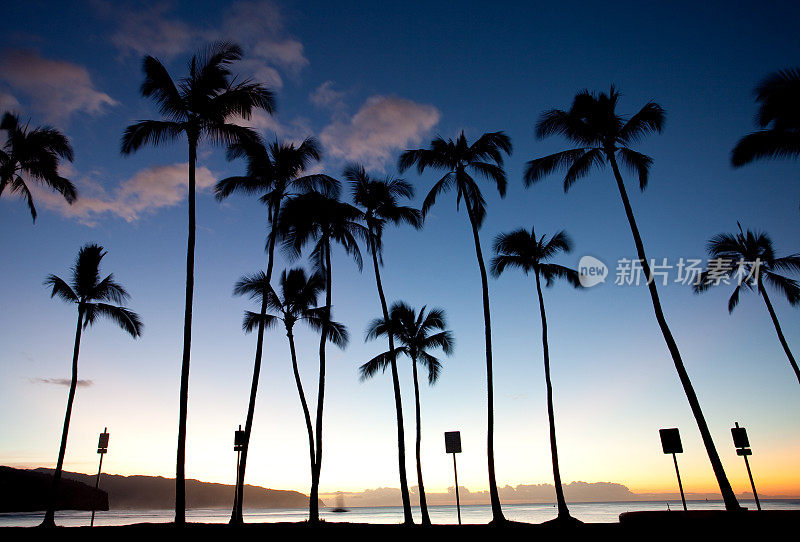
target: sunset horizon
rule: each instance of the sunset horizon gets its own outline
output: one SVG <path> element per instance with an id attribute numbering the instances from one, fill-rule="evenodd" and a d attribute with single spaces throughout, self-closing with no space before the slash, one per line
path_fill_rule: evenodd
<path id="1" fill-rule="evenodd" d="M 62 473 L 117 475 L 174 479 L 174 523 L 187 523 L 185 481 L 295 491 L 308 498 L 308 523 L 322 522 L 315 495 L 329 507 L 341 492 L 352 507 L 396 506 L 397 521 L 430 525 L 427 508 L 448 505 L 456 471 L 463 504 L 479 504 L 492 525 L 505 524 L 502 505 L 552 495 L 556 525 L 581 523 L 568 506 L 582 495 L 613 495 L 715 501 L 718 510 L 762 509 L 752 492 L 792 513 L 800 496 L 800 374 L 794 354 L 800 350 L 800 145 L 800 47 L 794 27 L 800 6 L 782 2 L 760 10 L 746 2 L 666 7 L 625 2 L 604 6 L 579 1 L 556 4 L 337 3 L 289 0 L 122 2 L 83 0 L 69 9 L 41 0 L 7 6 L 0 52 L 0 277 L 0 420 L 0 465 L 25 470 L 54 469 L 43 524 L 53 526 Z M 248 499 L 237 489 L 229 506 L 233 526 L 247 522 Z M 679 429 L 678 449 L 660 430 Z"/>

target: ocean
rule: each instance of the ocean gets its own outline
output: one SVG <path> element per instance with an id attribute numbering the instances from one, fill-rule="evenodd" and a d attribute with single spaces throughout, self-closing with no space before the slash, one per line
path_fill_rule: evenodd
<path id="1" fill-rule="evenodd" d="M 647 502 L 569 503 L 571 515 L 585 522 L 609 523 L 617 522 L 620 514 L 631 511 L 666 510 L 668 506 L 673 510 L 681 510 L 681 502 Z M 350 509 L 349 513 L 335 513 L 326 508 L 320 511 L 321 518 L 329 522 L 396 524 L 403 521 L 402 507 L 362 507 Z M 140 523 L 164 523 L 173 521 L 174 514 L 172 510 L 140 510 L 112 510 L 95 513 L 95 526 L 110 526 Z M 502 508 L 507 519 L 532 523 L 540 523 L 554 518 L 556 513 L 555 504 L 539 503 L 535 504 L 505 504 Z M 307 519 L 307 509 L 245 509 L 244 518 L 246 523 L 279 522 L 298 522 Z M 187 522 L 210 523 L 227 523 L 230 517 L 230 509 L 188 509 Z M 42 521 L 43 512 L 30 513 L 0 513 L 0 526 L 36 526 Z M 491 508 L 487 505 L 466 505 L 461 508 L 462 522 L 466 524 L 481 524 L 491 521 Z M 91 512 L 75 511 L 56 512 L 56 524 L 64 526 L 89 526 Z M 457 524 L 456 506 L 431 506 L 428 511 L 434 524 Z M 762 501 L 762 508 L 766 510 L 800 510 L 800 499 Z M 724 509 L 722 501 L 688 501 L 689 510 L 712 509 Z M 755 510 L 755 503 L 751 501 L 740 501 L 743 506 Z M 415 521 L 419 521 L 419 508 L 414 506 Z"/>

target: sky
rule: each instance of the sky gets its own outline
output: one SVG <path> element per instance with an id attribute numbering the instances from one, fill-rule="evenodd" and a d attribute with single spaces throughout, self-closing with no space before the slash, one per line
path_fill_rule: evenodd
<path id="1" fill-rule="evenodd" d="M 770 233 L 779 255 L 799 252 L 800 164 L 791 160 L 757 163 L 733 170 L 728 157 L 738 138 L 753 130 L 754 86 L 769 72 L 795 66 L 800 52 L 795 23 L 800 12 L 796 3 L 650 3 L 321 2 L 303 1 L 114 3 L 94 0 L 69 5 L 31 0 L 6 6 L 0 26 L 0 109 L 16 111 L 32 125 L 49 124 L 65 132 L 75 148 L 75 161 L 61 169 L 79 188 L 80 198 L 72 207 L 45 191 L 34 192 L 40 216 L 33 225 L 24 202 L 4 194 L 0 202 L 0 464 L 22 467 L 55 466 L 60 438 L 74 335 L 75 307 L 52 300 L 42 282 L 50 272 L 66 276 L 81 245 L 96 241 L 108 250 L 101 271 L 113 274 L 133 294 L 128 306 L 143 316 L 145 334 L 135 341 L 108 322 L 99 322 L 82 336 L 78 387 L 64 469 L 94 472 L 96 435 L 108 426 L 111 437 L 104 472 L 174 476 L 185 273 L 187 147 L 179 142 L 121 157 L 118 142 L 125 127 L 139 119 L 158 118 L 154 104 L 139 95 L 142 56 L 156 55 L 178 79 L 194 51 L 217 38 L 240 42 L 246 55 L 233 69 L 268 85 L 276 93 L 277 114 L 258 113 L 249 121 L 268 141 L 318 137 L 325 155 L 315 170 L 338 176 L 347 162 L 361 162 L 374 176 L 395 175 L 398 153 L 464 132 L 471 141 L 488 131 L 505 131 L 515 146 L 505 165 L 510 185 L 505 199 L 484 183 L 488 214 L 480 234 L 487 259 L 496 234 L 534 225 L 539 233 L 569 232 L 575 248 L 557 262 L 576 268 L 582 256 L 593 256 L 608 265 L 609 280 L 580 292 L 560 283 L 545 290 L 562 480 L 621 483 L 635 492 L 674 492 L 676 486 L 671 458 L 662 454 L 657 429 L 678 426 L 682 437 L 681 474 L 687 492 L 714 492 L 716 483 L 644 286 L 614 284 L 618 260 L 637 256 L 610 170 L 596 170 L 565 194 L 557 174 L 526 190 L 521 180 L 526 161 L 566 148 L 565 140 L 534 138 L 535 120 L 548 108 L 567 108 L 578 90 L 621 89 L 620 113 L 631 114 L 652 99 L 666 109 L 666 129 L 636 146 L 655 160 L 645 192 L 627 175 L 629 193 L 649 257 L 673 266 L 660 290 L 665 312 L 735 492 L 749 491 L 745 468 L 733 447 L 729 430 L 736 421 L 747 428 L 754 453 L 750 461 L 760 493 L 800 496 L 800 391 L 761 299 L 749 292 L 730 316 L 726 306 L 731 287 L 722 286 L 699 296 L 677 280 L 677 262 L 706 258 L 705 242 L 716 233 L 736 231 L 736 225 Z M 204 144 L 199 151 L 196 271 L 186 477 L 232 484 L 236 476 L 232 432 L 245 418 L 256 338 L 241 333 L 241 312 L 254 306 L 230 293 L 239 276 L 264 268 L 265 208 L 254 198 L 236 196 L 218 204 L 211 193 L 217 180 L 244 172 L 243 162 L 225 162 L 224 149 Z M 468 220 L 452 193 L 438 199 L 422 230 L 391 228 L 386 231 L 383 278 L 388 299 L 444 308 L 457 343 L 437 385 L 421 389 L 425 489 L 444 493 L 452 483 L 451 459 L 444 453 L 443 431 L 462 431 L 459 482 L 477 492 L 488 487 L 485 455 L 486 391 L 480 282 Z M 333 300 L 336 319 L 348 325 L 353 340 L 345 351 L 329 347 L 321 492 L 397 487 L 396 432 L 390 375 L 360 383 L 356 369 L 386 346 L 363 340 L 365 325 L 380 313 L 373 275 L 338 252 L 333 259 Z M 501 485 L 552 483 L 538 307 L 533 279 L 511 272 L 490 281 L 494 352 L 497 481 Z M 247 483 L 306 492 L 309 484 L 304 423 L 291 372 L 285 333 L 268 332 L 247 475 Z M 298 352 L 306 390 L 316 387 L 316 339 L 308 330 L 297 330 Z M 411 367 L 401 361 L 410 484 L 414 485 Z M 775 294 L 772 299 L 790 346 L 800 348 L 800 313 Z M 411 170 L 402 175 L 416 187 L 417 207 L 438 176 Z M 303 264 L 278 256 L 276 271 Z"/>

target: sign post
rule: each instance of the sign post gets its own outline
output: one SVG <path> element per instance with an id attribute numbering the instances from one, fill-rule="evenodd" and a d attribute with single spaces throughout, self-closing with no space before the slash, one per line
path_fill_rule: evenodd
<path id="1" fill-rule="evenodd" d="M 99 489 L 99 483 L 102 467 L 103 457 L 105 453 L 107 453 L 109 438 L 109 434 L 107 431 L 107 427 L 105 427 L 103 432 L 99 436 L 97 451 L 100 456 L 98 472 L 96 477 L 95 490 Z M 95 506 L 93 501 L 90 527 L 93 527 L 95 515 Z"/>
<path id="2" fill-rule="evenodd" d="M 458 520 L 458 524 L 461 525 L 460 502 L 459 494 L 457 473 L 456 454 L 462 452 L 460 433 L 459 431 L 444 432 L 446 453 L 451 453 L 453 457 L 454 474 L 455 482 L 455 489 L 457 508 Z"/>
<path id="3" fill-rule="evenodd" d="M 670 428 L 668 429 L 659 429 L 663 453 L 668 454 L 672 454 L 678 482 L 680 492 L 684 511 L 688 511 L 677 462 L 676 454 L 683 452 L 678 428 Z"/>
<path id="4" fill-rule="evenodd" d="M 748 456 L 753 454 L 752 453 L 746 431 L 744 427 L 739 427 L 738 422 L 735 422 L 735 427 L 731 428 L 734 445 L 737 449 L 737 455 L 742 456 L 744 460 L 751 485 L 756 505 L 758 510 L 761 511 L 761 507 L 754 483 L 753 477 L 749 465 Z"/>
<path id="5" fill-rule="evenodd" d="M 238 430 L 235 430 L 234 449 L 237 453 L 236 470 L 236 480 L 234 500 L 234 504 L 233 508 L 234 512 L 232 516 L 231 522 L 235 521 L 235 515 L 238 508 L 238 504 L 241 497 L 239 494 L 239 466 L 241 453 L 244 447 L 245 437 L 245 433 L 242 429 L 240 423 Z"/>

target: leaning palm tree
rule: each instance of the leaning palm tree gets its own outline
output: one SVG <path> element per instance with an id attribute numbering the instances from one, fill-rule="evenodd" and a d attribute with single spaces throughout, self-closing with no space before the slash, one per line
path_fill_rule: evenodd
<path id="1" fill-rule="evenodd" d="M 69 282 L 53 274 L 49 275 L 43 283 L 52 288 L 51 297 L 59 297 L 64 301 L 76 304 L 78 314 L 72 361 L 72 372 L 66 411 L 57 463 L 52 480 L 49 503 L 42 526 L 55 526 L 54 519 L 56 500 L 62 473 L 72 409 L 78 380 L 78 360 L 82 330 L 95 323 L 98 318 L 106 318 L 111 320 L 134 338 L 140 337 L 143 325 L 138 315 L 127 308 L 109 303 L 122 303 L 130 297 L 127 291 L 117 282 L 111 274 L 101 280 L 99 269 L 101 261 L 106 253 L 100 245 L 88 244 L 80 249 L 72 270 L 72 276 Z"/>
<path id="2" fill-rule="evenodd" d="M 767 292 L 766 285 L 770 286 L 793 306 L 800 306 L 800 285 L 798 281 L 779 274 L 778 271 L 795 272 L 800 271 L 800 254 L 776 258 L 771 239 L 768 234 L 755 232 L 749 230 L 745 233 L 739 223 L 739 232 L 735 234 L 722 233 L 717 235 L 708 240 L 707 251 L 712 258 L 709 262 L 709 268 L 703 272 L 693 286 L 695 292 L 700 293 L 723 282 L 728 283 L 733 276 L 739 280 L 728 302 L 728 309 L 731 313 L 739 302 L 739 294 L 743 287 L 756 292 L 764 301 L 778 336 L 780 343 L 799 382 L 800 382 L 800 369 L 788 345 Z"/>
<path id="3" fill-rule="evenodd" d="M 229 160 L 244 157 L 247 163 L 246 175 L 226 178 L 218 182 L 215 188 L 215 196 L 219 202 L 236 192 L 258 195 L 267 208 L 268 222 L 266 278 L 267 285 L 271 282 L 277 233 L 277 222 L 281 207 L 285 199 L 310 190 L 316 190 L 332 195 L 339 192 L 339 182 L 323 174 L 302 175 L 311 163 L 320 159 L 321 155 L 318 142 L 313 138 L 308 138 L 300 144 L 275 142 L 266 147 L 259 141 L 245 141 L 232 144 L 228 149 L 227 156 Z M 264 327 L 259 324 L 258 329 L 252 382 L 245 427 L 244 439 L 239 466 L 238 481 L 230 523 L 239 524 L 243 523 L 243 491 L 247 459 L 256 401 L 263 349 Z M 263 298 L 260 314 L 266 316 L 266 298 Z"/>
<path id="4" fill-rule="evenodd" d="M 156 101 L 165 120 L 144 120 L 127 127 L 121 141 L 121 154 L 128 155 L 149 144 L 157 145 L 184 137 L 188 140 L 188 225 L 185 309 L 179 404 L 179 428 L 177 450 L 175 524 L 181 526 L 185 523 L 185 450 L 191 341 L 192 307 L 194 278 L 196 162 L 198 144 L 204 140 L 214 143 L 230 144 L 243 141 L 255 141 L 259 138 L 253 130 L 230 123 L 229 119 L 236 117 L 249 118 L 254 108 L 262 108 L 269 112 L 273 112 L 274 104 L 273 93 L 260 84 L 247 80 L 239 82 L 231 75 L 230 64 L 242 57 L 242 49 L 237 45 L 226 42 L 218 42 L 209 46 L 203 54 L 193 56 L 189 64 L 189 74 L 176 84 L 160 61 L 147 55 L 142 63 L 145 79 L 140 90 L 141 94 Z"/>
<path id="5" fill-rule="evenodd" d="M 577 271 L 548 261 L 561 252 L 567 253 L 571 251 L 572 245 L 570 238 L 564 231 L 560 231 L 548 239 L 546 235 L 537 238 L 533 226 L 529 232 L 523 229 L 518 229 L 511 232 L 498 235 L 494 243 L 494 251 L 496 255 L 491 262 L 491 274 L 498 278 L 507 267 L 521 269 L 526 275 L 532 273 L 535 279 L 541 316 L 543 353 L 546 386 L 551 455 L 558 510 L 557 521 L 562 522 L 577 522 L 569 513 L 563 490 L 558 459 L 553 401 L 553 391 L 550 372 L 550 361 L 545 308 L 541 285 L 542 278 L 548 287 L 552 285 L 556 279 L 564 279 L 575 288 L 580 287 L 579 275 Z"/>
<path id="6" fill-rule="evenodd" d="M 366 337 L 368 341 L 383 336 L 387 336 L 397 340 L 401 345 L 377 356 L 361 366 L 359 370 L 362 381 L 370 378 L 394 364 L 398 354 L 403 354 L 411 359 L 415 398 L 416 430 L 416 464 L 422 522 L 423 525 L 431 525 L 424 487 L 421 463 L 421 415 L 417 363 L 421 364 L 428 370 L 428 382 L 431 386 L 437 382 L 441 369 L 441 362 L 427 351 L 440 347 L 447 356 L 452 353 L 454 346 L 454 339 L 451 332 L 447 329 L 444 310 L 437 308 L 431 310 L 426 314 L 424 306 L 417 315 L 413 308 L 402 302 L 397 302 L 392 305 L 389 318 L 376 318 L 368 325 Z"/>
<path id="7" fill-rule="evenodd" d="M 383 226 L 388 223 L 397 224 L 404 222 L 416 228 L 420 228 L 422 223 L 420 210 L 398 204 L 400 199 L 413 199 L 413 187 L 407 182 L 398 178 L 373 179 L 366 172 L 363 166 L 354 164 L 347 167 L 342 176 L 351 183 L 353 203 L 362 211 L 368 234 L 367 243 L 372 258 L 378 293 L 384 320 L 389 322 L 389 315 L 380 274 Z M 396 362 L 390 359 L 396 412 L 399 472 L 405 524 L 413 524 L 407 480 L 405 460 L 405 443 L 402 401 Z M 388 338 L 390 352 L 394 351 L 394 337 L 389 333 Z M 423 523 L 430 523 L 427 513 L 427 509 L 423 507 Z"/>
<path id="8" fill-rule="evenodd" d="M 649 133 L 661 133 L 665 118 L 664 110 L 656 102 L 650 102 L 628 119 L 617 113 L 616 107 L 621 94 L 612 86 L 608 94 L 602 92 L 594 94 L 584 90 L 577 94 L 569 110 L 552 109 L 542 114 L 536 126 L 536 134 L 539 139 L 558 134 L 579 146 L 528 162 L 524 176 L 525 185 L 529 186 L 556 170 L 565 169 L 564 186 L 565 193 L 579 179 L 587 176 L 594 167 L 601 167 L 607 163 L 611 166 L 634 240 L 640 262 L 647 281 L 656 319 L 669 351 L 698 427 L 728 511 L 736 511 L 740 508 L 726 475 L 676 343 L 664 317 L 656 286 L 618 164 L 618 159 L 638 176 L 640 190 L 646 189 L 652 158 L 629 148 Z"/>
<path id="9" fill-rule="evenodd" d="M 800 157 L 800 67 L 776 72 L 766 77 L 755 89 L 756 100 L 759 104 L 756 120 L 759 130 L 741 138 L 731 153 L 731 161 L 734 167 L 740 167 L 758 159 L 790 157 Z"/>
<path id="10" fill-rule="evenodd" d="M 500 502 L 495 473 L 494 443 L 493 381 L 491 331 L 491 324 L 487 275 L 478 233 L 486 213 L 486 203 L 473 175 L 480 175 L 495 185 L 500 195 L 504 197 L 507 183 L 503 165 L 503 153 L 510 154 L 512 149 L 510 138 L 502 132 L 485 133 L 470 146 L 463 132 L 456 140 L 445 140 L 440 137 L 435 138 L 428 149 L 407 150 L 400 156 L 398 168 L 402 172 L 415 165 L 420 175 L 427 168 L 441 170 L 446 173 L 431 189 L 425 199 L 421 210 L 424 217 L 434 204 L 437 196 L 452 189 L 456 190 L 457 208 L 463 199 L 471 226 L 481 279 L 485 335 L 485 348 L 487 375 L 487 456 L 490 498 L 494 523 L 505 522 Z"/>
<path id="11" fill-rule="evenodd" d="M 279 227 L 283 245 L 290 258 L 295 259 L 299 257 L 304 246 L 313 242 L 311 258 L 317 272 L 324 277 L 326 297 L 325 305 L 320 312 L 321 326 L 319 349 L 319 366 L 317 407 L 315 425 L 315 453 L 309 502 L 309 521 L 316 525 L 319 521 L 318 499 L 322 460 L 322 437 L 326 368 L 326 344 L 331 336 L 332 279 L 331 252 L 333 243 L 339 244 L 355 261 L 360 271 L 362 267 L 362 259 L 357 240 L 366 238 L 365 229 L 358 221 L 360 212 L 352 206 L 320 193 L 311 192 L 286 201 L 279 218 Z"/>
<path id="12" fill-rule="evenodd" d="M 43 126 L 30 129 L 28 125 L 21 125 L 17 115 L 6 112 L 0 122 L 0 130 L 6 131 L 5 142 L 0 150 L 0 197 L 7 188 L 9 194 L 15 194 L 25 199 L 34 223 L 37 215 L 31 191 L 25 179 L 36 182 L 62 195 L 70 205 L 77 199 L 77 190 L 70 181 L 58 174 L 58 167 L 61 159 L 73 161 L 73 151 L 68 139 L 59 131 L 48 126 Z"/>
<path id="13" fill-rule="evenodd" d="M 324 309 L 316 308 L 317 298 L 324 288 L 324 278 L 316 273 L 307 278 L 303 268 L 295 268 L 288 271 L 284 270 L 280 278 L 280 295 L 271 288 L 269 280 L 264 272 L 242 277 L 236 285 L 234 291 L 234 295 L 246 295 L 259 303 L 262 307 L 266 307 L 275 314 L 246 311 L 242 329 L 248 333 L 256 329 L 261 330 L 274 326 L 278 320 L 283 322 L 289 342 L 293 373 L 304 416 L 308 438 L 311 472 L 314 473 L 315 461 L 314 430 L 299 371 L 293 332 L 294 326 L 297 322 L 303 321 L 313 329 L 321 332 L 324 324 Z M 332 321 L 327 328 L 327 339 L 343 349 L 346 345 L 348 340 L 348 332 L 342 324 Z"/>

